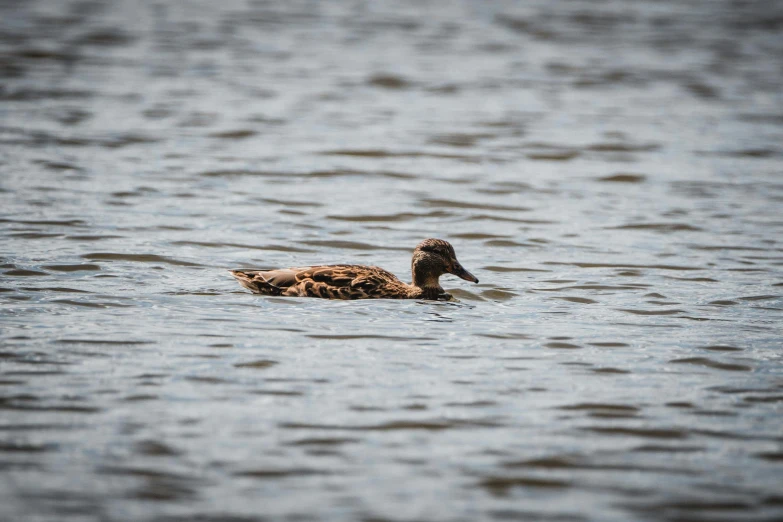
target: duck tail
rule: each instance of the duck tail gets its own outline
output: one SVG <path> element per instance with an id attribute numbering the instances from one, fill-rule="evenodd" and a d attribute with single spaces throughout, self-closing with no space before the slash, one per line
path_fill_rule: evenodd
<path id="1" fill-rule="evenodd" d="M 235 277 L 242 286 L 248 289 L 253 293 L 266 295 L 277 296 L 281 295 L 284 290 L 266 281 L 259 273 L 261 271 L 253 270 L 229 270 L 233 277 Z"/>

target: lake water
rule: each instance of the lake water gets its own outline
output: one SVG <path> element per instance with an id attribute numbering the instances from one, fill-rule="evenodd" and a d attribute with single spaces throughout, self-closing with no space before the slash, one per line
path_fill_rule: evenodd
<path id="1" fill-rule="evenodd" d="M 44 1 L 0 3 L 0 519 L 11 521 L 452 521 L 505 520 L 602 521 L 770 521 L 783 519 L 783 3 L 758 1 L 280 2 Z M 441 283 L 459 302 L 339 301 L 255 296 L 241 288 L 226 270 L 345 263 L 377 264 L 408 280 L 412 248 L 427 236 L 448 239 L 480 285 L 445 276 Z"/>

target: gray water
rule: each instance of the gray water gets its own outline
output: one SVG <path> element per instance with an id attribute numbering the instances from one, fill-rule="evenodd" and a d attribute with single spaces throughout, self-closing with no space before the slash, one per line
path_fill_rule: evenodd
<path id="1" fill-rule="evenodd" d="M 461 2 L 61 1 L 0 2 L 0 508 L 2 521 L 234 521 L 719 520 L 783 520 L 783 242 L 783 6 L 780 2 L 680 1 Z M 379 265 L 408 280 L 411 249 L 427 236 L 448 239 L 480 285 L 445 276 L 441 283 L 459 302 L 339 301 L 255 296 L 240 287 L 225 270 L 346 262 Z"/>

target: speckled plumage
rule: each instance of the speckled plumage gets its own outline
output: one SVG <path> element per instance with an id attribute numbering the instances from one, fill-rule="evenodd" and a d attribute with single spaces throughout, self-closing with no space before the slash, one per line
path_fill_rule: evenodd
<path id="1" fill-rule="evenodd" d="M 461 266 L 457 260 L 452 246 L 446 240 L 428 239 L 418 245 L 414 251 L 412 262 L 413 284 L 406 284 L 389 272 L 379 267 L 358 265 L 332 265 L 301 267 L 271 270 L 230 270 L 240 284 L 254 293 L 275 296 L 314 297 L 332 299 L 359 299 L 376 298 L 399 299 L 447 299 L 451 297 L 439 284 L 439 276 L 448 272 L 469 281 L 478 282 L 476 278 Z"/>

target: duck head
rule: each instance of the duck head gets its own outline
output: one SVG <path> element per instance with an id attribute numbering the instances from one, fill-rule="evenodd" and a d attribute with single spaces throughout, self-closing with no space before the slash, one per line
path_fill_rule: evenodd
<path id="1" fill-rule="evenodd" d="M 479 283 L 478 279 L 464 268 L 457 259 L 454 249 L 451 244 L 444 240 L 431 238 L 423 241 L 415 248 L 412 260 L 412 269 L 413 285 L 420 288 L 435 288 L 440 289 L 439 278 L 443 273 L 450 273 L 468 281 Z"/>

